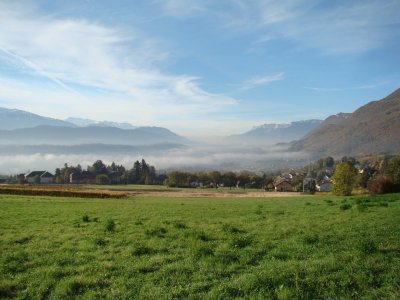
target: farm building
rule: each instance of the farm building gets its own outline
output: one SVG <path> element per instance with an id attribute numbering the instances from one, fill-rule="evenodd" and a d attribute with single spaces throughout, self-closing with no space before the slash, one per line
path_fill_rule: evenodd
<path id="1" fill-rule="evenodd" d="M 278 178 L 274 183 L 275 191 L 284 192 L 292 192 L 296 191 L 296 188 L 285 178 Z"/>
<path id="2" fill-rule="evenodd" d="M 53 183 L 54 177 L 54 175 L 47 171 L 33 171 L 26 174 L 25 175 L 25 180 L 29 183 L 37 183 L 46 184 Z"/>

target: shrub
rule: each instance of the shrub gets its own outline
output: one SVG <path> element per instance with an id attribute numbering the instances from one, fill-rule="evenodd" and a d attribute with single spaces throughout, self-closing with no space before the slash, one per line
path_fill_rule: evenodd
<path id="1" fill-rule="evenodd" d="M 112 219 L 108 219 L 105 224 L 105 230 L 109 232 L 114 232 L 115 230 L 116 225 L 114 220 Z"/>
<path id="2" fill-rule="evenodd" d="M 393 182 L 389 177 L 384 176 L 380 176 L 374 180 L 369 182 L 368 187 L 369 192 L 372 194 L 382 194 L 394 192 L 396 191 L 396 188 Z"/>

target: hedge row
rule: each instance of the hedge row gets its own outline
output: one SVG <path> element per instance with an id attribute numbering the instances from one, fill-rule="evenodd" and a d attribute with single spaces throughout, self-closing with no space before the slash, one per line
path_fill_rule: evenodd
<path id="1" fill-rule="evenodd" d="M 44 196 L 67 197 L 92 198 L 123 198 L 127 196 L 125 193 L 109 192 L 102 192 L 82 190 L 64 189 L 46 189 L 32 188 L 10 187 L 0 187 L 0 194 L 23 195 Z"/>

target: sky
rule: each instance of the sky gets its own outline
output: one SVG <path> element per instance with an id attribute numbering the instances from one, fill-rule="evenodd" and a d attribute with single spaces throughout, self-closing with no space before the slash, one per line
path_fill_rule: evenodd
<path id="1" fill-rule="evenodd" d="M 241 133 L 263 123 L 282 123 L 310 119 L 322 119 L 339 112 L 351 112 L 370 101 L 380 99 L 400 87 L 400 0 L 354 0 L 350 1 L 286 0 L 189 0 L 116 0 L 112 1 L 90 0 L 26 0 L 16 1 L 0 0 L 0 107 L 21 109 L 42 115 L 57 118 L 77 117 L 130 123 L 137 126 L 162 126 L 189 137 L 215 136 Z"/>

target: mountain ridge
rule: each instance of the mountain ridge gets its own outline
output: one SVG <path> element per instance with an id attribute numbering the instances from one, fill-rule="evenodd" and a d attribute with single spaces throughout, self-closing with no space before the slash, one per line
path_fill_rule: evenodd
<path id="1" fill-rule="evenodd" d="M 309 120 L 294 121 L 290 123 L 268 123 L 257 126 L 246 132 L 241 134 L 233 135 L 227 137 L 226 140 L 232 142 L 243 142 L 259 144 L 273 144 L 287 142 L 301 138 L 312 130 L 322 122 L 323 120 L 311 119 Z"/>
<path id="2" fill-rule="evenodd" d="M 400 88 L 382 99 L 372 101 L 360 107 L 351 114 L 345 114 L 341 115 L 337 118 L 338 115 L 330 116 L 316 128 L 298 141 L 293 142 L 289 150 L 292 151 L 306 151 L 317 157 L 330 155 L 335 156 L 352 155 L 350 156 L 364 155 L 374 153 L 392 152 L 400 150 Z"/>

